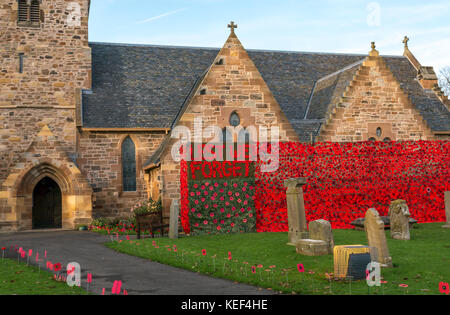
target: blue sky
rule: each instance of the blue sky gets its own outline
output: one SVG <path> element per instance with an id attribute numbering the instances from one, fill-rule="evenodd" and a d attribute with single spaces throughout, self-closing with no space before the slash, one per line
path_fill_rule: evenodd
<path id="1" fill-rule="evenodd" d="M 406 34 L 410 39 L 409 48 L 423 65 L 434 66 L 436 70 L 444 66 L 450 66 L 450 1 L 419 1 L 413 0 L 403 1 L 325 0 L 148 0 L 92 0 L 90 17 L 90 41 L 124 43 L 207 47 L 221 47 L 229 34 L 228 23 L 234 20 L 238 25 L 237 34 L 246 49 L 254 49 L 350 53 L 368 53 L 371 41 L 375 41 L 381 54 L 388 55 L 401 55 L 403 51 L 402 39 Z"/>

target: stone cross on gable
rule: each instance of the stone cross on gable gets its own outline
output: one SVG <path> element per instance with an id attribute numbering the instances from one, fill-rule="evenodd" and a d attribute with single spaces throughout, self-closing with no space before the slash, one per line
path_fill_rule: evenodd
<path id="1" fill-rule="evenodd" d="M 234 29 L 239 27 L 238 26 L 237 24 L 236 24 L 232 21 L 228 26 L 228 28 L 230 28 L 232 33 L 234 33 Z"/>
<path id="2" fill-rule="evenodd" d="M 408 46 L 409 38 L 406 36 L 405 35 L 403 42 L 405 46 L 406 49 Z"/>

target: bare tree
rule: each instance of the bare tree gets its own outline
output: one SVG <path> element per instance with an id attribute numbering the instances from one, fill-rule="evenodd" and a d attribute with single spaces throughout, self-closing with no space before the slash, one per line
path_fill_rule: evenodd
<path id="1" fill-rule="evenodd" d="M 448 96 L 450 95 L 450 66 L 446 66 L 446 67 L 441 68 L 439 74 L 439 85 L 444 93 Z"/>

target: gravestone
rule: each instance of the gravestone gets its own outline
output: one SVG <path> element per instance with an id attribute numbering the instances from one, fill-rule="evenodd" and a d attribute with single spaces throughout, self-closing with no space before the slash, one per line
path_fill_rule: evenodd
<path id="1" fill-rule="evenodd" d="M 334 240 L 333 236 L 332 229 L 330 222 L 322 219 L 321 219 L 309 223 L 309 235 L 310 239 L 317 240 L 321 240 L 326 242 L 328 254 L 332 254 L 333 252 L 334 244 Z"/>
<path id="2" fill-rule="evenodd" d="M 178 238 L 178 233 L 179 225 L 178 227 L 180 208 L 178 199 L 174 199 L 172 202 L 170 209 L 170 213 L 169 232 L 169 237 L 170 239 L 174 239 Z"/>
<path id="3" fill-rule="evenodd" d="M 306 239 L 303 239 L 295 241 L 296 251 L 299 254 L 310 256 L 317 256 L 328 255 L 329 253 L 329 248 L 328 243 L 322 240 Z"/>
<path id="4" fill-rule="evenodd" d="M 408 206 L 404 200 L 396 200 L 391 202 L 389 209 L 390 223 L 390 234 L 393 239 L 404 240 L 410 240 L 409 221 L 410 214 Z"/>
<path id="5" fill-rule="evenodd" d="M 303 194 L 303 187 L 306 183 L 306 178 L 294 178 L 285 180 L 284 185 L 287 189 L 286 193 L 289 229 L 288 234 L 288 245 L 292 245 L 295 246 L 295 242 L 302 239 L 307 239 L 308 235 L 306 218 Z"/>
<path id="6" fill-rule="evenodd" d="M 376 209 L 372 208 L 366 212 L 365 219 L 365 231 L 367 236 L 369 247 L 375 247 L 377 251 L 378 262 L 380 263 L 382 267 L 393 267 L 392 263 L 392 259 L 389 254 L 384 228 L 384 224 L 379 215 Z"/>
<path id="7" fill-rule="evenodd" d="M 446 191 L 445 194 L 445 203 L 446 221 L 447 221 L 443 228 L 449 228 L 450 230 L 450 191 Z"/>

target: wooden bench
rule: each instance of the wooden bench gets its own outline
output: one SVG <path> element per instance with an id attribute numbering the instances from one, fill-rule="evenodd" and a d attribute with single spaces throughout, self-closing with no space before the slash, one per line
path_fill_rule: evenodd
<path id="1" fill-rule="evenodd" d="M 155 213 L 140 215 L 136 215 L 137 233 L 137 238 L 141 240 L 141 231 L 148 230 L 152 234 L 152 238 L 154 238 L 154 232 L 160 229 L 161 236 L 165 235 L 164 234 L 164 229 L 169 227 L 169 224 L 165 224 L 164 221 L 166 219 L 170 219 L 167 217 L 163 217 L 162 211 L 158 211 L 160 212 Z"/>

